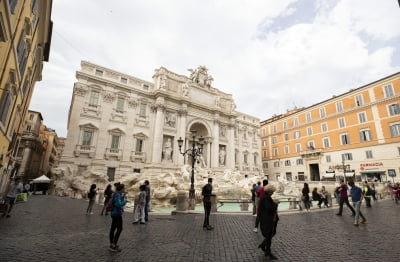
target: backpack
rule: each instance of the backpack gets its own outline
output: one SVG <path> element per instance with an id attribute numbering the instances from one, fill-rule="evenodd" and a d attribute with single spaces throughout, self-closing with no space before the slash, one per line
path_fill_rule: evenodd
<path id="1" fill-rule="evenodd" d="M 114 208 L 113 202 L 114 198 L 114 193 L 111 198 L 107 203 L 106 210 L 107 212 L 111 212 Z"/>

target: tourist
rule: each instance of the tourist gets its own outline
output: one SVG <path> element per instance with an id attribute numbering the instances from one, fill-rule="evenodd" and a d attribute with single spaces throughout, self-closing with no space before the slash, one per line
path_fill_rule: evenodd
<path id="1" fill-rule="evenodd" d="M 210 225 L 209 220 L 209 219 L 211 211 L 211 206 L 212 186 L 212 178 L 208 178 L 208 182 L 207 184 L 203 186 L 202 191 L 203 198 L 203 202 L 205 214 L 205 216 L 204 220 L 203 227 L 204 228 L 208 230 L 212 230 L 214 228 Z"/>
<path id="2" fill-rule="evenodd" d="M 339 212 L 335 215 L 342 216 L 343 206 L 345 202 L 346 204 L 352 212 L 352 215 L 355 216 L 355 212 L 353 208 L 350 204 L 348 200 L 348 195 L 347 193 L 348 189 L 342 178 L 340 181 L 339 191 L 340 193 L 339 210 Z"/>
<path id="3" fill-rule="evenodd" d="M 146 198 L 144 210 L 145 218 L 145 222 L 148 222 L 148 213 L 150 212 L 151 204 L 150 206 L 151 194 L 151 190 L 148 179 L 147 181 L 146 179 L 144 183 L 145 186 Z"/>
<path id="4" fill-rule="evenodd" d="M 268 185 L 268 180 L 266 179 L 265 178 L 262 182 L 263 185 L 258 187 L 256 200 L 257 210 L 257 214 L 258 212 L 258 204 L 261 198 L 264 194 L 264 187 Z M 258 213 L 256 218 L 255 225 L 253 232 L 257 233 L 258 232 L 259 220 Z"/>
<path id="5" fill-rule="evenodd" d="M 372 196 L 371 189 L 369 186 L 367 181 L 364 181 L 363 187 L 362 191 L 363 189 L 364 198 L 366 202 L 366 206 L 367 208 L 371 208 L 372 207 L 371 204 L 371 200 Z"/>
<path id="6" fill-rule="evenodd" d="M 312 197 L 313 201 L 318 201 L 318 204 L 317 204 L 320 209 L 321 207 L 322 202 L 324 202 L 324 200 L 318 191 L 317 187 L 315 187 L 312 192 Z"/>
<path id="7" fill-rule="evenodd" d="M 355 211 L 355 216 L 354 225 L 357 226 L 359 225 L 359 217 L 361 216 L 362 219 L 360 223 L 365 223 L 366 221 L 365 217 L 363 215 L 360 210 L 361 204 L 363 198 L 363 194 L 361 188 L 357 187 L 352 180 L 351 182 L 350 180 L 349 185 L 351 188 L 351 190 L 350 191 L 353 204 Z"/>
<path id="8" fill-rule="evenodd" d="M 118 252 L 122 251 L 121 250 L 117 244 L 119 238 L 122 231 L 123 225 L 122 215 L 124 210 L 123 209 L 127 202 L 122 196 L 124 192 L 124 184 L 117 183 L 116 186 L 116 192 L 114 193 L 112 198 L 113 208 L 111 212 L 111 216 L 112 220 L 111 227 L 109 235 L 110 245 L 110 251 Z"/>
<path id="9" fill-rule="evenodd" d="M 324 207 L 329 207 L 330 196 L 329 192 L 325 189 L 325 186 L 322 186 L 322 187 L 319 193 L 320 193 L 320 194 L 322 198 L 324 203 Z"/>
<path id="10" fill-rule="evenodd" d="M 113 192 L 111 184 L 108 184 L 104 192 L 104 203 L 101 213 L 102 216 L 105 210 L 105 215 L 108 215 L 108 211 L 106 209 L 108 203 L 112 197 Z"/>
<path id="11" fill-rule="evenodd" d="M 378 200 L 376 196 L 376 190 L 375 185 L 373 182 L 371 185 L 371 195 L 375 203 L 377 200 Z"/>
<path id="12" fill-rule="evenodd" d="M 256 197 L 256 192 L 257 184 L 253 184 L 251 190 L 250 189 L 251 193 L 251 199 L 253 206 L 252 215 L 255 215 L 256 213 L 256 207 L 255 203 Z"/>
<path id="13" fill-rule="evenodd" d="M 255 198 L 253 205 L 253 216 L 257 216 L 257 207 L 259 199 L 258 200 L 257 194 L 258 190 L 261 185 L 261 183 L 259 180 L 255 186 L 254 188 L 253 186 L 254 196 L 254 200 Z M 258 229 L 257 230 L 258 232 Z"/>
<path id="14" fill-rule="evenodd" d="M 301 200 L 302 200 L 307 211 L 310 211 L 310 204 L 309 191 L 309 187 L 307 183 L 304 183 L 304 186 L 302 190 L 302 195 Z"/>
<path id="15" fill-rule="evenodd" d="M 275 260 L 278 258 L 271 253 L 271 246 L 272 238 L 276 233 L 277 225 L 279 218 L 277 213 L 278 205 L 281 202 L 278 200 L 273 200 L 271 196 L 277 189 L 272 185 L 267 185 L 264 189 L 265 192 L 261 198 L 259 204 L 258 212 L 258 216 L 260 220 L 260 227 L 262 234 L 264 238 L 263 242 L 257 247 L 261 248 L 265 252 L 265 256 L 268 256 L 271 260 Z"/>
<path id="16" fill-rule="evenodd" d="M 96 188 L 96 184 L 92 184 L 90 187 L 89 191 L 87 197 L 88 195 L 89 202 L 86 213 L 87 215 L 89 214 L 93 214 L 92 210 L 95 202 L 95 198 L 97 193 Z"/>
<path id="17" fill-rule="evenodd" d="M 20 179 L 21 178 L 17 177 L 14 179 L 14 183 L 10 183 L 10 184 L 8 188 L 5 200 L 5 210 L 3 214 L 3 217 L 5 217 L 9 218 L 10 216 L 11 211 L 16 201 L 17 195 L 23 192 L 23 185 L 20 181 Z"/>
<path id="18" fill-rule="evenodd" d="M 133 224 L 136 224 L 140 222 L 140 224 L 146 224 L 145 221 L 145 216 L 146 196 L 146 185 L 140 185 L 139 190 L 140 188 L 140 191 L 135 199 L 133 215 L 134 215 L 134 219 Z"/>

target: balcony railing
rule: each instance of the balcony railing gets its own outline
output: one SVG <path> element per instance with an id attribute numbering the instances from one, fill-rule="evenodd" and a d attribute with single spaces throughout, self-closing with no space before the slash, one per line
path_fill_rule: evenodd
<path id="1" fill-rule="evenodd" d="M 74 155 L 77 157 L 79 157 L 80 154 L 88 154 L 89 157 L 93 157 L 94 155 L 95 150 L 95 146 L 87 145 L 76 145 L 76 149 L 74 151 Z"/>
<path id="2" fill-rule="evenodd" d="M 105 157 L 107 160 L 110 157 L 116 157 L 119 161 L 122 156 L 122 149 L 116 148 L 106 148 Z"/>
<path id="3" fill-rule="evenodd" d="M 140 162 L 145 162 L 146 158 L 146 153 L 141 151 L 131 151 L 130 161 L 131 160 L 133 162 L 139 161 Z"/>

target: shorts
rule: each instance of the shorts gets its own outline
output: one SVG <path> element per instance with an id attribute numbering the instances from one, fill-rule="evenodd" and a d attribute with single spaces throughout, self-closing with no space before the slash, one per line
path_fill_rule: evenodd
<path id="1" fill-rule="evenodd" d="M 10 197 L 6 196 L 5 203 L 6 204 L 14 205 L 13 204 L 15 203 L 16 197 Z"/>

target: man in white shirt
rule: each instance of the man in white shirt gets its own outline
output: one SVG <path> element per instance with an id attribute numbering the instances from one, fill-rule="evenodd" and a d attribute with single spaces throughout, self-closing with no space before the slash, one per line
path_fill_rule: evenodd
<path id="1" fill-rule="evenodd" d="M 20 181 L 20 178 L 16 177 L 18 178 L 15 178 L 14 183 L 11 183 L 8 189 L 5 201 L 6 206 L 5 209 L 5 213 L 4 211 L 3 218 L 5 215 L 8 219 L 10 217 L 10 213 L 15 202 L 18 194 L 23 192 L 23 185 Z"/>

